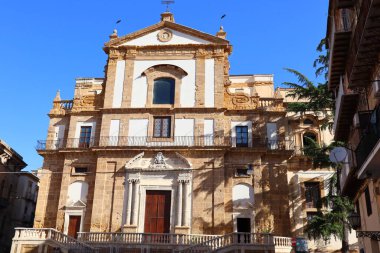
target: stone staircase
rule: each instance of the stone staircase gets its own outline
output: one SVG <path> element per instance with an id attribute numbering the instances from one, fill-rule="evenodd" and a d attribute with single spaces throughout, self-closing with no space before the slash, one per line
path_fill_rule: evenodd
<path id="1" fill-rule="evenodd" d="M 36 252 L 44 252 L 77 253 L 81 252 L 84 253 L 98 253 L 97 249 L 83 242 L 79 241 L 56 230 L 51 228 L 44 228 L 40 229 L 34 228 L 15 228 L 15 235 L 12 244 L 11 253 Z"/>

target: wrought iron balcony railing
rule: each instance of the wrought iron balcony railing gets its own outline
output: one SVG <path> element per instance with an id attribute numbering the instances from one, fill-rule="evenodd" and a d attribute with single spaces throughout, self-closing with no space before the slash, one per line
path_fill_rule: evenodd
<path id="1" fill-rule="evenodd" d="M 41 140 L 37 142 L 36 149 L 40 151 L 47 150 L 74 149 L 87 149 L 95 147 L 98 148 L 133 147 L 210 147 L 255 148 L 265 148 L 271 150 L 293 150 L 294 148 L 293 142 L 280 138 L 273 140 L 269 140 L 264 137 L 243 138 L 219 136 L 177 136 L 169 138 L 157 138 L 149 136 L 111 136 L 109 137 L 100 137 L 99 139 L 91 138 L 83 139 L 79 138 L 71 139 L 45 140 Z"/>
<path id="2" fill-rule="evenodd" d="M 380 121 L 379 117 L 380 113 L 380 107 L 379 107 L 373 111 L 372 114 L 370 121 L 367 127 L 363 130 L 363 134 L 361 139 L 355 151 L 356 157 L 357 168 L 359 168 L 360 169 L 363 164 L 364 163 L 371 152 L 376 145 L 380 138 Z"/>

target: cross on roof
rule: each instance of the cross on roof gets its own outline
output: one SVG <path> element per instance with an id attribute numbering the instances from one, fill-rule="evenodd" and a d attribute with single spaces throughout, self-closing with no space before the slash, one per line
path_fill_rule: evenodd
<path id="1" fill-rule="evenodd" d="M 173 0 L 162 0 L 161 3 L 165 5 L 166 5 L 166 12 L 170 12 L 169 8 L 170 4 L 174 4 L 176 2 Z"/>

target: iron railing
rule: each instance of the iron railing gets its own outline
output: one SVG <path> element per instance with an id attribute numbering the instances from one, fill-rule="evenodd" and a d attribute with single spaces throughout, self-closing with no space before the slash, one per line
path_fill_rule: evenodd
<path id="1" fill-rule="evenodd" d="M 379 107 L 373 111 L 370 117 L 369 123 L 368 125 L 363 131 L 361 139 L 355 151 L 357 168 L 361 168 L 361 167 L 378 142 L 380 138 L 380 107 Z"/>
<path id="2" fill-rule="evenodd" d="M 99 139 L 91 138 L 85 139 L 75 138 L 52 140 L 39 140 L 37 143 L 36 149 L 40 151 L 47 150 L 74 149 L 87 149 L 95 147 L 100 148 L 129 147 L 208 147 L 254 148 L 265 148 L 269 150 L 294 150 L 294 145 L 293 141 L 287 140 L 280 138 L 274 140 L 270 140 L 261 137 L 243 138 L 216 136 L 177 136 L 169 138 L 157 138 L 148 136 L 111 136 L 109 137 L 100 137 Z"/>

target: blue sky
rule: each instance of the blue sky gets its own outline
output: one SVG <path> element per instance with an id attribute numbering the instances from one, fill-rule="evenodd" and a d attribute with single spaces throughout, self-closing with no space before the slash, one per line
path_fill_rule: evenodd
<path id="1" fill-rule="evenodd" d="M 46 139 L 48 123 L 47 114 L 51 107 L 56 91 L 60 88 L 62 99 L 69 99 L 73 97 L 75 77 L 103 77 L 103 69 L 107 59 L 102 47 L 115 27 L 115 23 L 119 18 L 123 21 L 117 25 L 119 35 L 126 34 L 158 22 L 160 15 L 165 9 L 160 0 L 91 0 L 69 0 L 61 1 L 41 0 L 29 1 L 20 1 L 1 1 L 0 16 L 0 71 L 0 92 L 1 96 L 0 139 L 4 140 L 23 156 L 28 165 L 27 170 L 32 170 L 42 166 L 42 158 L 38 156 L 34 148 L 37 140 Z M 325 36 L 326 28 L 328 0 L 177 0 L 171 9 L 175 16 L 176 22 L 214 35 L 220 27 L 220 18 L 224 13 L 228 16 L 222 21 L 228 38 L 234 47 L 231 59 L 231 74 L 274 74 L 277 87 L 285 81 L 294 81 L 293 77 L 284 71 L 284 67 L 294 68 L 314 79 L 314 70 L 311 65 L 317 54 L 315 49 L 320 39 Z"/>

